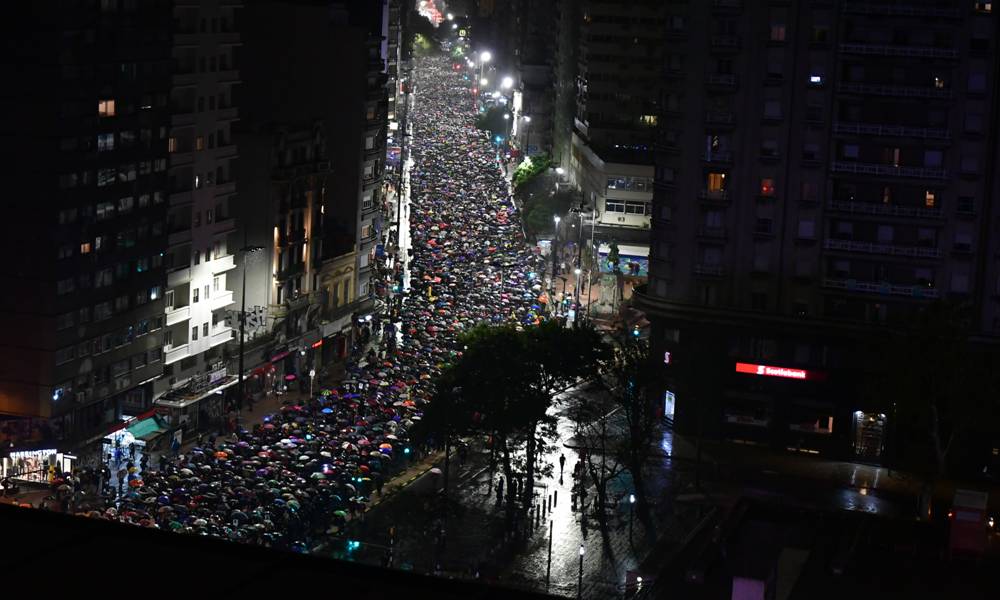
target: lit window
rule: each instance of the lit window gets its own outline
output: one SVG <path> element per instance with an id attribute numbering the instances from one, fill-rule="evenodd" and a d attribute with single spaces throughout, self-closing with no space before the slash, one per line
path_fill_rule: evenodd
<path id="1" fill-rule="evenodd" d="M 658 121 L 657 115 L 642 115 L 640 120 L 643 125 L 652 126 L 656 126 Z"/>
<path id="2" fill-rule="evenodd" d="M 115 115 L 115 100 L 111 99 L 107 99 L 105 100 L 100 100 L 98 103 L 98 112 L 100 117 L 110 117 Z"/>
<path id="3" fill-rule="evenodd" d="M 197 136 L 195 139 L 195 149 L 196 151 L 200 151 L 204 149 L 204 137 L 202 136 Z"/>
<path id="4" fill-rule="evenodd" d="M 936 76 L 933 78 L 934 86 L 937 89 L 943 89 L 945 86 L 945 82 L 943 78 Z"/>
<path id="5" fill-rule="evenodd" d="M 724 192 L 726 188 L 726 173 L 709 173 L 707 183 L 709 192 Z"/>
<path id="6" fill-rule="evenodd" d="M 98 134 L 97 139 L 97 148 L 99 152 L 105 151 L 109 151 L 114 149 L 114 133 L 104 133 L 102 134 Z"/>
<path id="7" fill-rule="evenodd" d="M 765 178 L 761 180 L 760 190 L 761 196 L 774 196 L 774 180 L 771 178 Z"/>
<path id="8" fill-rule="evenodd" d="M 91 252 L 92 248 L 91 243 L 87 242 L 83 243 L 81 243 L 80 248 L 80 254 L 88 254 Z"/>
<path id="9" fill-rule="evenodd" d="M 925 190 L 925 206 L 928 208 L 934 208 L 936 205 L 936 190 Z"/>
<path id="10" fill-rule="evenodd" d="M 974 3 L 974 8 L 977 12 L 986 13 L 992 13 L 992 1 L 980 1 Z"/>
<path id="11" fill-rule="evenodd" d="M 172 153 L 177 152 L 177 137 L 168 137 L 168 152 Z"/>
<path id="12" fill-rule="evenodd" d="M 824 77 L 820 74 L 812 74 L 809 78 L 810 85 L 817 86 L 821 86 L 824 81 Z"/>

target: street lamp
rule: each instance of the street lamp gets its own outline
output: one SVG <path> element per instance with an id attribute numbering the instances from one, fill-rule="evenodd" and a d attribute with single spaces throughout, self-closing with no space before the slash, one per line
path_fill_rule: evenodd
<path id="1" fill-rule="evenodd" d="M 245 246 L 238 251 L 243 255 L 242 283 L 240 321 L 239 362 L 237 412 L 237 424 L 239 424 L 241 417 L 242 405 L 245 399 L 244 355 L 245 339 L 246 311 L 246 268 L 249 258 L 264 250 L 263 246 Z"/>
<path id="2" fill-rule="evenodd" d="M 501 86 L 504 89 L 509 89 L 513 86 L 514 82 L 513 78 L 509 76 L 506 76 L 502 79 Z"/>
<path id="3" fill-rule="evenodd" d="M 636 499 L 635 494 L 630 494 L 629 497 L 630 510 L 629 531 L 629 535 L 630 543 L 632 543 L 633 535 L 634 508 Z"/>
<path id="4" fill-rule="evenodd" d="M 480 69 L 479 76 L 481 80 L 483 77 L 483 71 L 485 64 L 491 60 L 492 56 L 489 51 L 482 51 L 479 55 L 479 61 Z"/>
<path id="5" fill-rule="evenodd" d="M 524 148 L 526 156 L 530 151 L 530 130 L 528 126 L 531 121 L 531 117 L 528 115 L 523 115 L 523 119 L 525 124 L 524 128 L 525 140 Z"/>
<path id="6" fill-rule="evenodd" d="M 447 18 L 449 21 L 454 20 L 454 16 L 452 13 L 448 13 L 447 16 Z"/>
<path id="7" fill-rule="evenodd" d="M 488 85 L 488 79 L 484 77 L 480 79 L 480 84 L 483 88 L 484 87 Z"/>
<path id="8" fill-rule="evenodd" d="M 578 592 L 577 597 L 578 599 L 582 597 L 582 583 L 583 565 L 583 561 L 585 550 L 583 544 L 580 544 L 579 549 L 579 558 L 578 581 Z"/>
<path id="9" fill-rule="evenodd" d="M 554 216 L 555 230 L 552 251 L 552 255 L 553 259 L 552 264 L 553 286 L 554 284 L 554 278 L 557 273 L 557 263 L 556 256 L 558 249 L 559 229 L 559 225 L 561 220 L 560 216 L 556 215 Z"/>
<path id="10" fill-rule="evenodd" d="M 316 371 L 313 367 L 313 369 L 310 369 L 309 373 L 310 379 L 310 399 L 313 395 L 314 383 L 314 380 L 316 375 Z"/>

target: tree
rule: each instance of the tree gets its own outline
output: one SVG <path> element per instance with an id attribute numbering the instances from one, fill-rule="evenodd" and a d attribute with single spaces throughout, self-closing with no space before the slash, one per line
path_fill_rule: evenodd
<path id="1" fill-rule="evenodd" d="M 609 351 L 597 332 L 589 328 L 567 330 L 552 321 L 525 330 L 515 325 L 476 327 L 460 338 L 465 350 L 459 360 L 447 369 L 438 380 L 435 397 L 428 412 L 431 422 L 441 424 L 445 431 L 477 431 L 492 435 L 506 479 L 509 483 L 514 475 L 514 456 L 524 448 L 526 481 L 522 498 L 526 507 L 531 503 L 537 458 L 554 432 L 554 419 L 549 413 L 556 392 L 583 377 L 595 375 L 599 367 L 609 357 Z M 508 496 L 508 509 L 513 511 L 515 499 Z"/>
<path id="2" fill-rule="evenodd" d="M 892 336 L 883 354 L 882 376 L 875 387 L 880 397 L 890 401 L 886 411 L 896 422 L 901 441 L 909 432 L 925 440 L 930 456 L 908 456 L 907 464 L 931 481 L 948 476 L 950 454 L 978 423 L 990 420 L 996 411 L 995 398 L 996 382 L 990 368 L 989 356 L 970 341 L 970 329 L 968 325 L 968 307 L 936 302 L 921 313 L 910 328 Z"/>
<path id="3" fill-rule="evenodd" d="M 619 448 L 621 458 L 631 474 L 635 493 L 641 511 L 645 511 L 647 503 L 644 474 L 644 468 L 650 447 L 655 438 L 658 422 L 656 411 L 648 396 L 648 391 L 653 388 L 655 371 L 649 368 L 649 345 L 644 341 L 635 339 L 626 331 L 617 349 L 615 360 L 607 370 L 604 380 L 610 392 L 613 406 L 618 409 L 623 418 L 627 434 Z"/>

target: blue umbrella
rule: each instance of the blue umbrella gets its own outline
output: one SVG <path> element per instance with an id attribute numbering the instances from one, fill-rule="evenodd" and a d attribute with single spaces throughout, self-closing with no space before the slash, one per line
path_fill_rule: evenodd
<path id="1" fill-rule="evenodd" d="M 331 408 L 327 407 L 328 408 L 324 408 L 320 411 L 324 414 L 331 414 L 335 411 Z"/>

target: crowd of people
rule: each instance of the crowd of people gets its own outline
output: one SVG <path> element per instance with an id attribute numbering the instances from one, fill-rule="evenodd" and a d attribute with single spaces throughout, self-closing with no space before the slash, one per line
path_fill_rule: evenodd
<path id="1" fill-rule="evenodd" d="M 89 507 L 82 515 L 195 534 L 215 536 L 306 552 L 319 537 L 340 531 L 394 472 L 405 465 L 411 434 L 433 392 L 433 381 L 444 365 L 461 355 L 457 335 L 480 323 L 516 322 L 526 326 L 542 319 L 541 257 L 527 247 L 497 151 L 488 134 L 476 128 L 468 82 L 442 57 L 419 59 L 416 71 L 416 101 L 410 118 L 413 124 L 410 227 L 413 248 L 406 270 L 410 280 L 396 323 L 387 323 L 374 346 L 355 353 L 347 367 L 347 379 L 332 388 L 320 390 L 306 402 L 286 406 L 249 430 L 241 429 L 231 436 L 213 437 L 135 477 L 124 476 L 128 489 L 109 507 Z"/>

